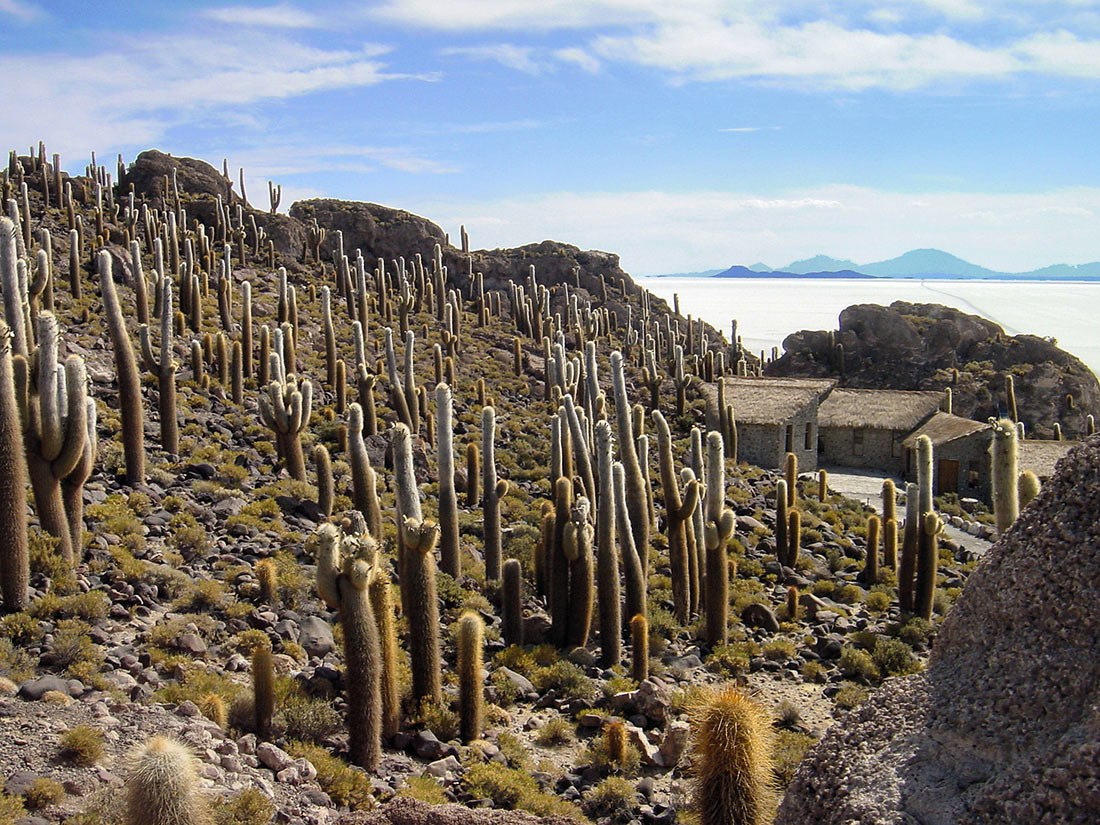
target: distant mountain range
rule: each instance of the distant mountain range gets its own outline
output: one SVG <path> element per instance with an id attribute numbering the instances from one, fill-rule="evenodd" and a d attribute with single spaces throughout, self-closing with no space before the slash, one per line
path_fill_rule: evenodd
<path id="1" fill-rule="evenodd" d="M 1078 265 L 1058 264 L 1031 271 L 1010 273 L 992 270 L 971 263 L 944 251 L 935 249 L 920 249 L 907 252 L 895 258 L 861 265 L 849 260 L 837 259 L 823 255 L 796 261 L 778 270 L 759 262 L 749 266 L 735 265 L 723 270 L 710 270 L 694 273 L 681 273 L 680 276 L 731 278 L 788 277 L 847 278 L 922 278 L 967 279 L 1046 280 L 1100 280 L 1100 261 Z"/>

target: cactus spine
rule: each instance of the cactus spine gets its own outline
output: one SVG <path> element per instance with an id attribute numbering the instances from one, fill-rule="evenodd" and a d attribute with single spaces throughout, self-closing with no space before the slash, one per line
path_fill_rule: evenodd
<path id="1" fill-rule="evenodd" d="M 133 486 L 143 485 L 145 481 L 145 453 L 143 423 L 143 410 L 138 370 L 132 346 L 114 284 L 110 253 L 104 250 L 99 252 L 96 259 L 97 269 L 108 327 L 113 346 L 119 390 L 126 483 Z"/>
<path id="2" fill-rule="evenodd" d="M 160 359 L 154 354 L 148 325 L 143 323 L 139 328 L 140 343 L 145 368 L 156 376 L 158 381 L 158 401 L 161 447 L 169 456 L 179 456 L 179 441 L 176 396 L 176 364 L 173 353 L 173 318 L 172 278 L 164 277 L 159 282 L 160 303 L 162 310 L 160 321 Z"/>
<path id="3" fill-rule="evenodd" d="M 627 399 L 622 354 L 616 351 L 611 354 L 610 361 L 615 402 L 617 426 L 619 433 L 619 452 L 625 478 L 625 490 L 632 541 L 641 564 L 641 571 L 644 579 L 648 571 L 649 519 L 646 485 L 636 449 L 631 418 L 631 407 Z M 641 610 L 635 610 L 628 614 L 632 616 Z"/>
<path id="4" fill-rule="evenodd" d="M 451 390 L 447 384 L 439 383 L 435 388 L 436 411 L 435 421 L 439 491 L 440 569 L 452 577 L 458 578 L 462 569 L 459 552 L 459 533 L 453 445 L 453 407 Z"/>
<path id="5" fill-rule="evenodd" d="M 167 737 L 155 736 L 131 753 L 130 758 L 131 769 L 126 781 L 126 806 L 125 825 L 209 825 L 212 821 L 207 800 L 199 785 L 196 760 L 187 747 Z"/>
<path id="6" fill-rule="evenodd" d="M 486 581 L 499 581 L 501 573 L 502 547 L 500 501 L 508 492 L 508 481 L 497 478 L 495 458 L 495 440 L 496 418 L 495 409 L 488 405 L 482 408 L 482 434 L 483 506 L 485 568 Z"/>
<path id="7" fill-rule="evenodd" d="M 911 613 L 913 609 L 913 589 L 920 530 L 919 493 L 917 484 L 909 483 L 906 487 L 906 516 L 904 526 L 902 550 L 898 573 L 899 604 L 903 613 Z"/>
<path id="8" fill-rule="evenodd" d="M 936 513 L 926 513 L 920 523 L 916 586 L 914 602 L 914 614 L 926 620 L 931 620 L 933 608 L 938 562 L 938 536 L 942 530 L 943 525 Z"/>
<path id="9" fill-rule="evenodd" d="M 261 646 L 254 651 L 252 658 L 252 672 L 254 707 L 254 725 L 256 736 L 262 740 L 270 739 L 270 727 L 275 708 L 275 684 L 273 656 L 269 648 Z"/>
<path id="10" fill-rule="evenodd" d="M 699 498 L 699 485 L 697 481 L 688 481 L 681 496 L 673 461 L 670 429 L 660 411 L 654 411 L 653 418 L 657 432 L 661 483 L 665 502 L 674 609 L 678 621 L 685 625 L 690 617 L 690 598 L 691 584 L 688 547 L 685 526 L 692 517 Z"/>
<path id="11" fill-rule="evenodd" d="M 870 515 L 867 521 L 866 544 L 866 556 L 865 565 L 861 573 L 861 581 L 868 586 L 877 584 L 879 576 L 879 554 L 878 547 L 879 543 L 880 523 L 879 518 L 875 515 Z"/>
<path id="12" fill-rule="evenodd" d="M 632 679 L 639 683 L 646 680 L 649 674 L 649 655 L 648 638 L 649 634 L 648 621 L 645 615 L 637 614 L 630 621 L 632 654 Z"/>
<path id="13" fill-rule="evenodd" d="M 1041 486 L 1039 479 L 1033 471 L 1026 470 L 1019 475 L 1017 484 L 1019 504 L 1021 510 L 1025 508 L 1039 493 Z"/>
<path id="14" fill-rule="evenodd" d="M 696 756 L 694 801 L 702 825 L 764 825 L 771 821 L 774 808 L 771 784 L 770 725 L 767 715 L 748 695 L 733 687 L 723 687 L 712 694 L 693 716 L 693 749 Z"/>
<path id="15" fill-rule="evenodd" d="M 411 434 L 407 426 L 398 422 L 393 428 L 394 481 L 397 505 L 398 540 L 403 608 L 409 620 L 410 648 L 413 682 L 413 695 L 418 704 L 425 699 L 439 704 L 441 698 L 441 678 L 438 606 L 437 602 L 434 551 L 439 535 L 438 525 L 422 518 L 420 499 L 413 468 Z"/>
<path id="16" fill-rule="evenodd" d="M 725 507 L 724 447 L 721 434 L 710 431 L 707 435 L 707 457 L 704 537 L 706 552 L 707 605 L 706 626 L 707 641 L 713 646 L 725 644 L 728 638 L 729 566 L 726 547 L 734 531 L 735 520 L 733 512 Z"/>
<path id="17" fill-rule="evenodd" d="M 353 762 L 367 770 L 375 770 L 380 760 L 383 710 L 381 690 L 383 662 L 378 629 L 367 588 L 375 571 L 376 543 L 367 531 L 348 536 L 330 522 L 320 525 L 315 535 L 318 546 L 317 587 L 327 601 L 334 596 L 344 634 L 349 752 Z"/>
<path id="18" fill-rule="evenodd" d="M 26 525 L 26 497 L 27 469 L 14 381 L 12 352 L 13 342 L 8 326 L 0 320 L 0 465 L 4 470 L 0 475 L 0 589 L 3 598 L 4 609 L 9 612 L 22 611 L 27 605 L 29 577 L 29 555 Z M 0 225 L 0 234 L 5 229 Z"/>
<path id="19" fill-rule="evenodd" d="M 502 635 L 506 645 L 523 645 L 522 586 L 522 571 L 520 562 L 516 559 L 507 559 L 502 566 Z"/>
<path id="20" fill-rule="evenodd" d="M 918 466 L 919 512 L 922 516 L 933 511 L 933 446 L 929 437 L 925 435 L 920 435 L 917 440 Z"/>
<path id="21" fill-rule="evenodd" d="M 998 533 L 1003 535 L 1017 518 L 1019 510 L 1018 479 L 1018 447 L 1015 427 L 1011 421 L 1003 419 L 999 421 L 990 421 L 993 425 L 993 439 L 990 449 L 992 457 L 992 492 L 994 511 Z"/>
<path id="22" fill-rule="evenodd" d="M 458 635 L 458 660 L 457 664 L 459 687 L 460 729 L 462 740 L 467 743 L 480 738 L 483 726 L 484 714 L 484 671 L 483 666 L 484 626 L 480 617 L 472 611 L 466 611 L 459 620 Z"/>
<path id="23" fill-rule="evenodd" d="M 612 431 L 609 422 L 602 420 L 596 423 L 595 440 L 599 481 L 596 533 L 597 559 L 597 577 L 601 654 L 601 664 L 606 668 L 618 663 L 621 658 L 621 629 L 619 568 L 615 536 L 616 529 L 615 510 L 615 497 L 612 468 Z"/>

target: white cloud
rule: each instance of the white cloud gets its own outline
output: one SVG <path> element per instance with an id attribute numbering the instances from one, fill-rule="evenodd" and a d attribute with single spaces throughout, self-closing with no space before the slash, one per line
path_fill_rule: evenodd
<path id="1" fill-rule="evenodd" d="M 42 10 L 31 4 L 23 2 L 20 0 L 0 0 L 0 13 L 10 15 L 24 22 L 29 22 L 44 16 Z"/>
<path id="2" fill-rule="evenodd" d="M 486 46 L 458 47 L 450 47 L 439 50 L 442 55 L 464 56 L 475 60 L 494 61 L 508 68 L 531 74 L 538 74 L 544 67 L 533 58 L 534 48 L 504 43 Z"/>
<path id="3" fill-rule="evenodd" d="M 203 11 L 203 16 L 225 24 L 255 27 L 288 28 L 294 29 L 322 27 L 320 19 L 305 11 L 285 3 L 275 5 L 255 7 L 247 6 L 232 6 L 208 9 Z"/>
<path id="4" fill-rule="evenodd" d="M 834 185 L 802 191 L 768 195 L 722 191 L 590 193 L 559 192 L 529 197 L 485 201 L 425 200 L 405 207 L 455 229 L 465 223 L 475 246 L 482 248 L 519 245 L 548 238 L 620 254 L 625 270 L 638 275 L 693 271 L 764 260 L 779 264 L 820 253 L 865 262 L 889 258 L 913 248 L 938 247 L 993 270 L 1027 270 L 1058 262 L 1079 263 L 1098 259 L 1094 228 L 1100 215 L 1100 188 L 1083 187 L 1026 194 L 940 193 L 924 194 L 915 202 L 913 195 L 851 186 Z"/>
<path id="5" fill-rule="evenodd" d="M 553 56 L 595 72 L 601 60 L 646 66 L 672 74 L 678 81 L 714 81 L 739 79 L 848 90 L 881 88 L 898 91 L 1029 73 L 1100 78 L 1100 21 L 1095 0 L 1031 3 L 1020 0 L 896 0 L 884 3 L 867 0 L 841 4 L 810 4 L 802 0 L 778 0 L 770 4 L 713 0 L 682 0 L 674 4 L 661 0 L 542 0 L 538 3 L 518 0 L 388 0 L 369 13 L 384 21 L 448 31 L 574 31 L 581 42 L 559 48 Z M 481 54 L 527 72 L 540 68 L 530 53 L 487 52 Z M 993 19 L 998 25 L 977 35 L 975 25 Z"/>
<path id="6" fill-rule="evenodd" d="M 358 49 L 317 49 L 276 34 L 245 31 L 233 38 L 219 41 L 194 34 L 116 37 L 110 49 L 87 55 L 42 52 L 0 55 L 0 75 L 21 79 L 5 88 L 5 110 L 10 115 L 0 119 L 0 145 L 29 145 L 43 139 L 58 152 L 83 156 L 93 147 L 106 151 L 147 146 L 162 140 L 174 124 L 237 120 L 233 125 L 240 127 L 241 107 L 265 101 L 282 100 L 327 90 L 364 87 L 401 79 L 430 80 L 434 77 L 389 72 L 378 58 L 388 49 L 369 43 Z"/>
<path id="7" fill-rule="evenodd" d="M 556 50 L 554 54 L 560 61 L 573 64 L 588 73 L 593 74 L 597 73 L 601 67 L 601 63 L 587 51 L 581 48 L 564 48 Z"/>

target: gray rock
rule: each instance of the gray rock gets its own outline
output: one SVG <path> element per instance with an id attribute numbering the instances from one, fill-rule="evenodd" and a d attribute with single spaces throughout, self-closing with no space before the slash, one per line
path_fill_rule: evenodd
<path id="1" fill-rule="evenodd" d="M 299 636 L 298 642 L 309 656 L 322 657 L 333 650 L 335 646 L 331 624 L 316 616 L 309 616 L 301 621 L 298 628 Z"/>
<path id="2" fill-rule="evenodd" d="M 780 624 L 774 613 L 765 605 L 757 603 L 751 603 L 742 610 L 741 619 L 744 624 L 750 627 L 760 627 L 771 632 L 779 632 Z"/>
<path id="3" fill-rule="evenodd" d="M 20 685 L 19 694 L 23 698 L 34 701 L 40 700 L 45 693 L 51 691 L 59 692 L 65 695 L 71 695 L 69 682 L 51 674 L 46 674 L 39 677 L 25 681 Z"/>
<path id="4" fill-rule="evenodd" d="M 268 742 L 260 742 L 256 748 L 256 755 L 259 760 L 264 766 L 277 773 L 286 770 L 294 765 L 294 759 L 286 752 L 272 743 Z"/>

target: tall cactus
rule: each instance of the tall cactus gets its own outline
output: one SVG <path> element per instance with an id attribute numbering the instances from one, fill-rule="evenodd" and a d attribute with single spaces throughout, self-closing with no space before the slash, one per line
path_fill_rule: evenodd
<path id="1" fill-rule="evenodd" d="M 523 585 L 521 563 L 516 559 L 507 559 L 502 566 L 502 593 L 501 630 L 503 639 L 506 645 L 523 645 L 522 590 Z"/>
<path id="2" fill-rule="evenodd" d="M 115 287 L 112 271 L 112 260 L 109 252 L 103 250 L 98 253 L 96 261 L 105 313 L 114 353 L 120 400 L 120 409 L 126 482 L 130 485 L 143 485 L 145 481 L 145 452 L 143 422 L 143 408 L 137 364 Z"/>
<path id="3" fill-rule="evenodd" d="M 990 419 L 993 426 L 993 439 L 990 449 L 992 457 L 992 492 L 994 511 L 998 533 L 1003 535 L 1017 518 L 1019 511 L 1018 482 L 1018 447 L 1015 427 L 1012 421 L 1004 419 L 998 421 Z"/>
<path id="4" fill-rule="evenodd" d="M 610 423 L 603 419 L 595 424 L 595 435 L 599 488 L 596 528 L 597 568 L 597 578 L 601 655 L 601 664 L 605 667 L 610 667 L 621 660 L 621 628 L 619 567 L 615 536 L 616 527 L 615 512 L 615 498 L 612 474 L 612 432 Z"/>
<path id="5" fill-rule="evenodd" d="M 29 556 L 26 517 L 26 498 L 27 468 L 14 381 L 12 353 L 13 344 L 11 334 L 6 324 L 0 321 L 0 465 L 4 470 L 0 475 L 0 593 L 3 597 L 4 610 L 17 613 L 27 607 L 29 576 Z"/>
<path id="6" fill-rule="evenodd" d="M 706 640 L 713 646 L 726 644 L 728 637 L 729 568 L 727 546 L 734 533 L 735 519 L 733 512 L 725 507 L 725 481 L 724 448 L 721 434 L 713 431 L 707 434 L 707 459 L 704 536 L 706 552 L 707 609 L 706 620 Z"/>
<path id="7" fill-rule="evenodd" d="M 436 412 L 435 421 L 439 491 L 440 567 L 443 572 L 456 578 L 460 575 L 461 567 L 459 544 L 459 533 L 453 438 L 453 406 L 450 386 L 440 382 L 435 388 Z"/>
<path id="8" fill-rule="evenodd" d="M 926 513 L 920 521 L 919 543 L 913 611 L 915 615 L 926 620 L 931 620 L 933 609 L 938 563 L 938 537 L 944 525 L 935 513 Z"/>
<path id="9" fill-rule="evenodd" d="M 646 592 L 647 584 L 645 573 L 635 547 L 626 490 L 625 471 L 621 462 L 615 462 L 612 468 L 612 477 L 614 488 L 616 530 L 619 542 L 623 564 L 626 595 L 625 603 L 626 615 L 632 617 L 639 614 L 647 614 Z"/>
<path id="10" fill-rule="evenodd" d="M 690 599 L 691 583 L 688 546 L 685 525 L 691 519 L 699 500 L 699 485 L 697 481 L 689 481 L 681 494 L 673 461 L 670 429 L 664 417 L 658 410 L 652 414 L 657 432 L 661 483 L 665 504 L 674 609 L 678 622 L 685 625 L 690 617 Z"/>
<path id="11" fill-rule="evenodd" d="M 278 352 L 273 352 L 270 359 L 272 379 L 261 391 L 259 398 L 259 413 L 261 421 L 266 427 L 274 432 L 279 455 L 283 458 L 288 474 L 296 480 L 306 481 L 306 466 L 301 441 L 301 433 L 307 429 L 312 409 L 312 383 L 307 379 L 300 379 L 284 371 L 284 361 Z"/>
<path id="12" fill-rule="evenodd" d="M 179 441 L 176 396 L 176 364 L 173 352 L 173 323 L 174 317 L 173 306 L 172 279 L 164 276 L 159 283 L 162 312 L 160 320 L 160 359 L 154 354 L 148 325 L 144 323 L 139 326 L 140 343 L 145 368 L 158 378 L 160 430 L 161 446 L 165 453 L 173 457 L 179 455 Z"/>
<path id="13" fill-rule="evenodd" d="M 645 479 L 638 459 L 631 418 L 631 407 L 626 394 L 624 367 L 621 352 L 612 352 L 610 359 L 619 441 L 620 462 L 623 466 L 626 487 L 625 491 L 633 544 L 641 563 L 643 576 L 647 575 L 648 567 L 649 529 L 650 524 Z"/>
<path id="14" fill-rule="evenodd" d="M 906 516 L 904 525 L 902 551 L 897 573 L 898 583 L 899 605 L 903 613 L 912 612 L 914 601 L 914 576 L 916 571 L 921 518 L 918 485 L 909 482 L 906 486 Z"/>
<path id="15" fill-rule="evenodd" d="M 495 440 L 496 418 L 495 410 L 491 405 L 482 408 L 482 447 L 484 546 L 485 550 L 485 575 L 487 581 L 499 581 L 501 573 L 502 545 L 500 501 L 507 493 L 509 485 L 506 480 L 498 479 L 495 458 Z"/>
<path id="16" fill-rule="evenodd" d="M 933 510 L 933 446 L 930 438 L 926 435 L 920 435 L 917 440 L 917 466 L 919 497 L 919 512 L 922 517 Z"/>
<path id="17" fill-rule="evenodd" d="M 593 528 L 589 521 L 590 503 L 586 497 L 579 496 L 570 511 L 568 522 L 565 526 L 562 545 L 563 554 L 568 564 L 568 620 L 566 641 L 569 647 L 584 647 L 587 643 L 591 625 L 593 602 Z"/>
<path id="18" fill-rule="evenodd" d="M 872 586 L 878 582 L 879 574 L 879 545 L 880 523 L 879 518 L 872 514 L 867 518 L 866 549 L 866 558 L 865 565 L 861 573 L 861 581 L 868 586 Z"/>
<path id="19" fill-rule="evenodd" d="M 459 684 L 460 729 L 462 740 L 468 743 L 480 738 L 484 721 L 484 669 L 483 665 L 484 625 L 480 617 L 474 611 L 466 611 L 459 620 L 457 646 L 458 650 L 457 665 Z"/>
<path id="20" fill-rule="evenodd" d="M 24 292 L 20 285 L 17 246 L 18 231 L 10 218 L 0 217 L 0 289 L 3 293 L 5 318 L 9 332 L 13 354 L 26 356 L 29 354 L 28 337 L 26 322 Z"/>
<path id="21" fill-rule="evenodd" d="M 389 574 L 378 565 L 368 587 L 372 610 L 377 622 L 380 642 L 381 662 L 380 687 L 382 707 L 382 736 L 388 739 L 396 734 L 400 726 L 400 693 L 398 685 L 398 667 L 397 644 L 395 624 L 395 611 Z"/>
<path id="22" fill-rule="evenodd" d="M 392 428 L 392 443 L 398 526 L 398 547 L 403 605 L 409 621 L 410 645 L 414 696 L 418 702 L 428 700 L 437 703 L 441 700 L 441 677 L 439 627 L 434 551 L 439 535 L 438 525 L 423 519 L 419 494 L 413 469 L 411 434 L 405 424 L 399 423 Z"/>
<path id="23" fill-rule="evenodd" d="M 340 622 L 344 633 L 344 643 L 348 708 L 349 752 L 353 762 L 369 771 L 375 770 L 380 759 L 383 712 L 381 689 L 382 657 L 377 623 L 371 605 L 368 587 L 375 571 L 376 543 L 369 533 L 348 536 L 330 522 L 319 526 L 316 537 L 320 546 L 317 571 L 317 587 L 322 596 L 336 596 Z M 325 563 L 320 564 L 323 552 Z"/>
<path id="24" fill-rule="evenodd" d="M 59 548 L 65 560 L 73 561 L 72 528 L 65 511 L 61 480 L 75 471 L 83 459 L 87 434 L 87 378 L 83 359 L 71 354 L 62 366 L 58 362 L 59 331 L 53 313 L 43 312 L 38 315 L 38 346 L 34 369 L 21 356 L 14 360 L 15 396 L 20 404 L 27 464 L 37 512 L 43 529 L 60 539 Z"/>
<path id="25" fill-rule="evenodd" d="M 783 478 L 776 481 L 776 519 L 774 532 L 777 558 L 780 563 L 787 566 L 792 564 L 789 552 L 788 519 L 788 508 L 787 483 Z"/>

